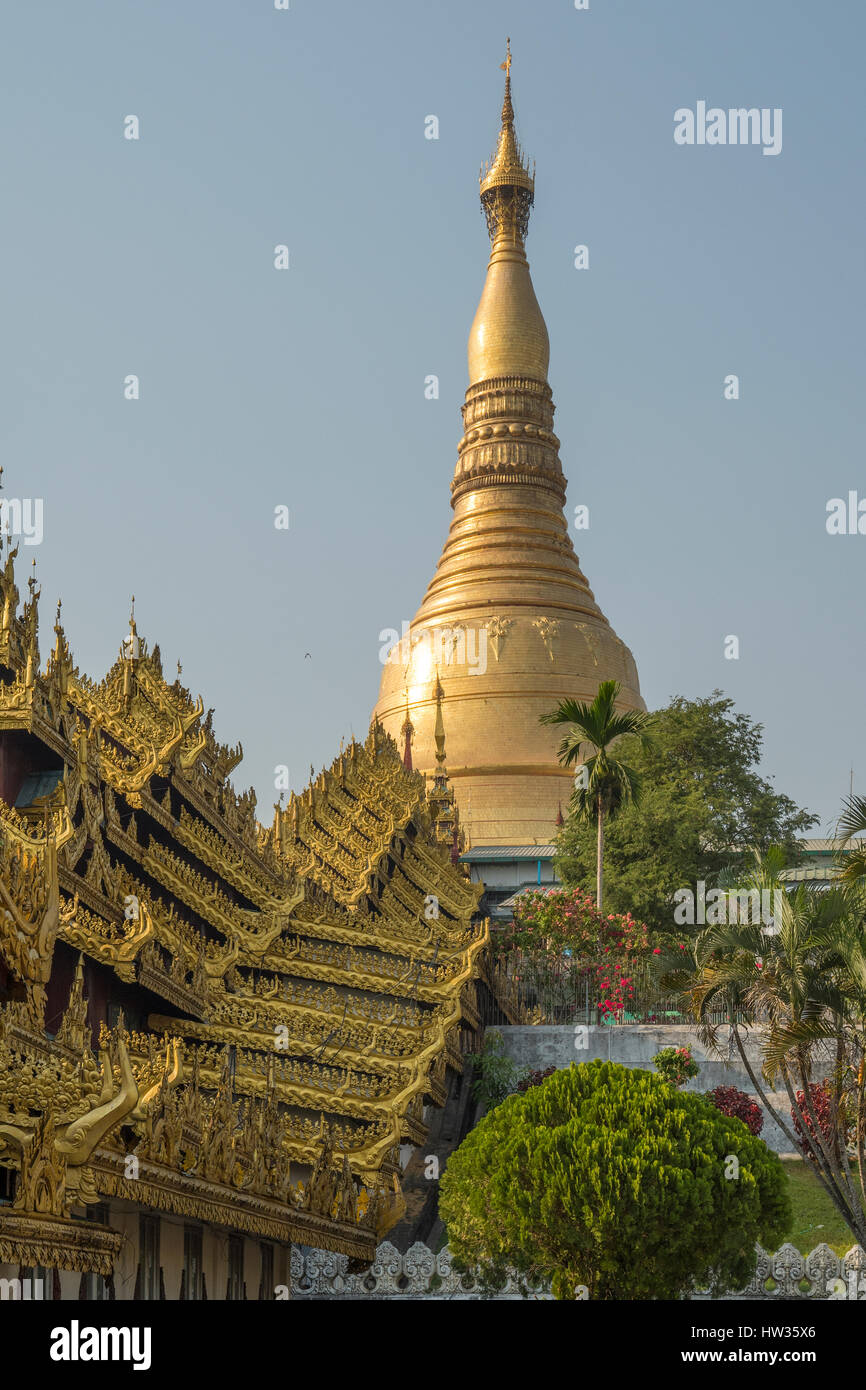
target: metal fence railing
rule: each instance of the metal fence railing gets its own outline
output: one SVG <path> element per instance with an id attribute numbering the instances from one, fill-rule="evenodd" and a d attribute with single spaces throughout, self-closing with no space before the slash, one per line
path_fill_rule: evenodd
<path id="1" fill-rule="evenodd" d="M 631 983 L 624 991 L 624 1007 L 615 1009 L 604 1007 L 605 992 L 599 989 L 595 971 L 565 958 L 538 957 L 515 950 L 503 956 L 495 956 L 488 962 L 487 981 L 497 1007 L 515 1023 L 538 1024 L 576 1024 L 618 1026 L 641 1024 L 668 1025 L 687 1024 L 692 1021 L 682 997 L 664 989 L 650 967 L 643 965 L 633 968 L 627 976 Z M 727 1010 L 721 1009 L 706 1020 L 715 1024 L 730 1022 Z"/>

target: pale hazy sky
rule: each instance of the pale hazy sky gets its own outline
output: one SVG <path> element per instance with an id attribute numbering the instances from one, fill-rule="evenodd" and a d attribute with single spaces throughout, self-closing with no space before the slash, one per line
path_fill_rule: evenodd
<path id="1" fill-rule="evenodd" d="M 337 752 L 341 736 L 364 735 L 380 681 L 379 632 L 415 614 L 445 539 L 466 372 L 465 343 L 482 285 L 489 245 L 477 200 L 477 169 L 496 143 L 505 34 L 511 34 L 518 133 L 538 172 L 528 254 L 551 340 L 551 374 L 570 503 L 590 506 L 591 530 L 575 536 L 582 566 L 605 613 L 634 653 L 648 706 L 721 687 L 765 726 L 765 772 L 829 824 L 855 766 L 855 789 L 866 792 L 862 602 L 866 536 L 828 536 L 826 501 L 866 487 L 863 453 L 864 306 L 862 69 L 866 16 L 863 4 L 798 0 L 591 0 L 588 13 L 565 1 L 293 0 L 285 13 L 268 0 L 48 0 L 6 8 L 0 64 L 4 213 L 2 458 L 7 496 L 44 498 L 46 536 L 36 552 L 43 589 L 43 655 L 58 593 L 77 662 L 96 679 L 116 657 L 134 591 L 139 629 L 215 712 L 217 736 L 246 748 L 237 783 L 256 785 L 263 819 L 269 818 L 275 764 L 288 763 L 296 787 Z M 675 110 L 706 105 L 783 109 L 783 152 L 773 159 L 756 147 L 679 147 L 673 141 Z M 725 374 L 740 376 L 741 399 L 723 400 Z M 289 533 L 273 529 L 275 505 L 291 508 Z M 140 376 L 141 400 L 124 401 L 124 377 Z M 290 246 L 290 270 L 272 268 L 277 243 Z M 590 269 L 573 269 L 575 244 L 590 246 Z M 140 140 L 122 138 L 126 115 L 139 116 Z M 724 660 L 726 635 L 740 637 L 740 660 Z M 439 400 L 423 397 L 428 373 L 440 378 Z M 423 138 L 428 114 L 439 117 L 439 141 Z"/>

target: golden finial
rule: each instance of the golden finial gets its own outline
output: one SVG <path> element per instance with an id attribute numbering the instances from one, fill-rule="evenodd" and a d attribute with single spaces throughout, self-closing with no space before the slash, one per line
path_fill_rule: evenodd
<path id="1" fill-rule="evenodd" d="M 511 101 L 510 78 L 510 69 L 512 61 L 510 46 L 510 37 L 507 37 L 507 53 L 506 60 L 500 64 L 500 69 L 506 71 L 505 89 L 502 112 L 502 119 L 503 125 L 512 125 L 514 117 L 513 107 Z"/>
<path id="2" fill-rule="evenodd" d="M 506 60 L 499 65 L 506 73 L 499 140 L 494 158 L 481 170 L 480 186 L 482 202 L 490 225 L 492 217 L 491 237 L 502 220 L 501 198 L 497 196 L 500 190 L 520 202 L 517 225 L 522 239 L 525 235 L 529 209 L 534 195 L 534 182 L 514 134 L 514 113 L 511 94 L 510 71 L 512 60 L 509 37 Z"/>
<path id="3" fill-rule="evenodd" d="M 57 601 L 56 615 L 54 629 L 56 635 L 55 650 L 54 655 L 56 663 L 62 663 L 64 655 L 64 636 L 61 621 L 61 612 L 62 602 L 59 597 Z M 61 688 L 64 693 L 66 689 L 65 680 L 65 674 L 61 669 Z"/>
<path id="4" fill-rule="evenodd" d="M 134 613 L 135 596 L 131 595 L 130 631 L 121 644 L 120 653 L 122 660 L 135 661 L 142 655 L 142 645 L 138 637 Z M 126 683 L 129 675 L 128 669 L 124 677 L 125 683 L 125 690 L 129 693 Z"/>

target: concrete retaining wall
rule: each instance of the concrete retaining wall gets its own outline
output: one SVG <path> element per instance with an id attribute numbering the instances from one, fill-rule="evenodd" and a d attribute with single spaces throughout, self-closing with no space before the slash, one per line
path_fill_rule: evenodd
<path id="1" fill-rule="evenodd" d="M 729 1064 L 709 1056 L 692 1028 L 686 1025 L 638 1025 L 606 1026 L 535 1025 L 496 1027 L 504 1039 L 506 1055 L 519 1066 L 543 1070 L 552 1065 L 558 1068 L 595 1059 L 610 1060 L 624 1066 L 651 1071 L 655 1070 L 651 1059 L 661 1048 L 689 1046 L 701 1069 L 700 1074 L 683 1089 L 694 1092 L 704 1092 L 721 1085 L 732 1085 L 752 1095 L 755 1090 L 735 1048 Z M 778 1153 L 792 1152 L 792 1146 L 763 1107 L 764 1125 L 760 1137 Z M 756 1075 L 760 1078 L 761 1052 L 758 1040 L 746 1043 L 747 1055 Z M 768 1093 L 785 1121 L 790 1124 L 790 1105 L 786 1093 Z M 729 1032 L 726 1028 L 719 1031 L 720 1043 L 727 1053 Z M 818 1065 L 815 1080 L 821 1080 L 825 1074 Z"/>

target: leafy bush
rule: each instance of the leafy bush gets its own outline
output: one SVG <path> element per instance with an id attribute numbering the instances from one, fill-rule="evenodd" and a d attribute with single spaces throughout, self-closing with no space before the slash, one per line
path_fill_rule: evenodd
<path id="1" fill-rule="evenodd" d="M 485 1108 L 490 1109 L 499 1104 L 514 1091 L 526 1073 L 526 1069 L 518 1067 L 504 1054 L 504 1041 L 501 1034 L 492 1029 L 486 1033 L 481 1051 L 473 1059 L 473 1075 L 472 1094 Z"/>
<path id="2" fill-rule="evenodd" d="M 753 1097 L 733 1086 L 720 1086 L 706 1093 L 708 1100 L 726 1116 L 742 1120 L 753 1135 L 757 1137 L 761 1132 L 764 1120 L 762 1110 Z"/>
<path id="3" fill-rule="evenodd" d="M 678 1088 L 699 1074 L 700 1068 L 699 1063 L 693 1059 L 690 1047 L 667 1047 L 660 1050 L 652 1059 L 658 1073 L 665 1081 Z"/>
<path id="4" fill-rule="evenodd" d="M 755 1241 L 771 1249 L 784 1239 L 792 1219 L 785 1175 L 777 1155 L 699 1095 L 680 1093 L 655 1074 L 596 1060 L 556 1071 L 540 1085 L 508 1098 L 489 1113 L 470 1133 L 450 1159 L 440 1185 L 440 1213 L 447 1227 L 449 1246 L 460 1264 L 477 1267 L 491 1284 L 510 1266 L 529 1280 L 550 1280 L 556 1298 L 573 1300 L 584 1287 L 591 1299 L 667 1299 L 687 1296 L 695 1280 L 716 1290 L 742 1288 L 753 1274 Z M 739 1161 L 738 1179 L 726 1178 L 731 1155 Z"/>

